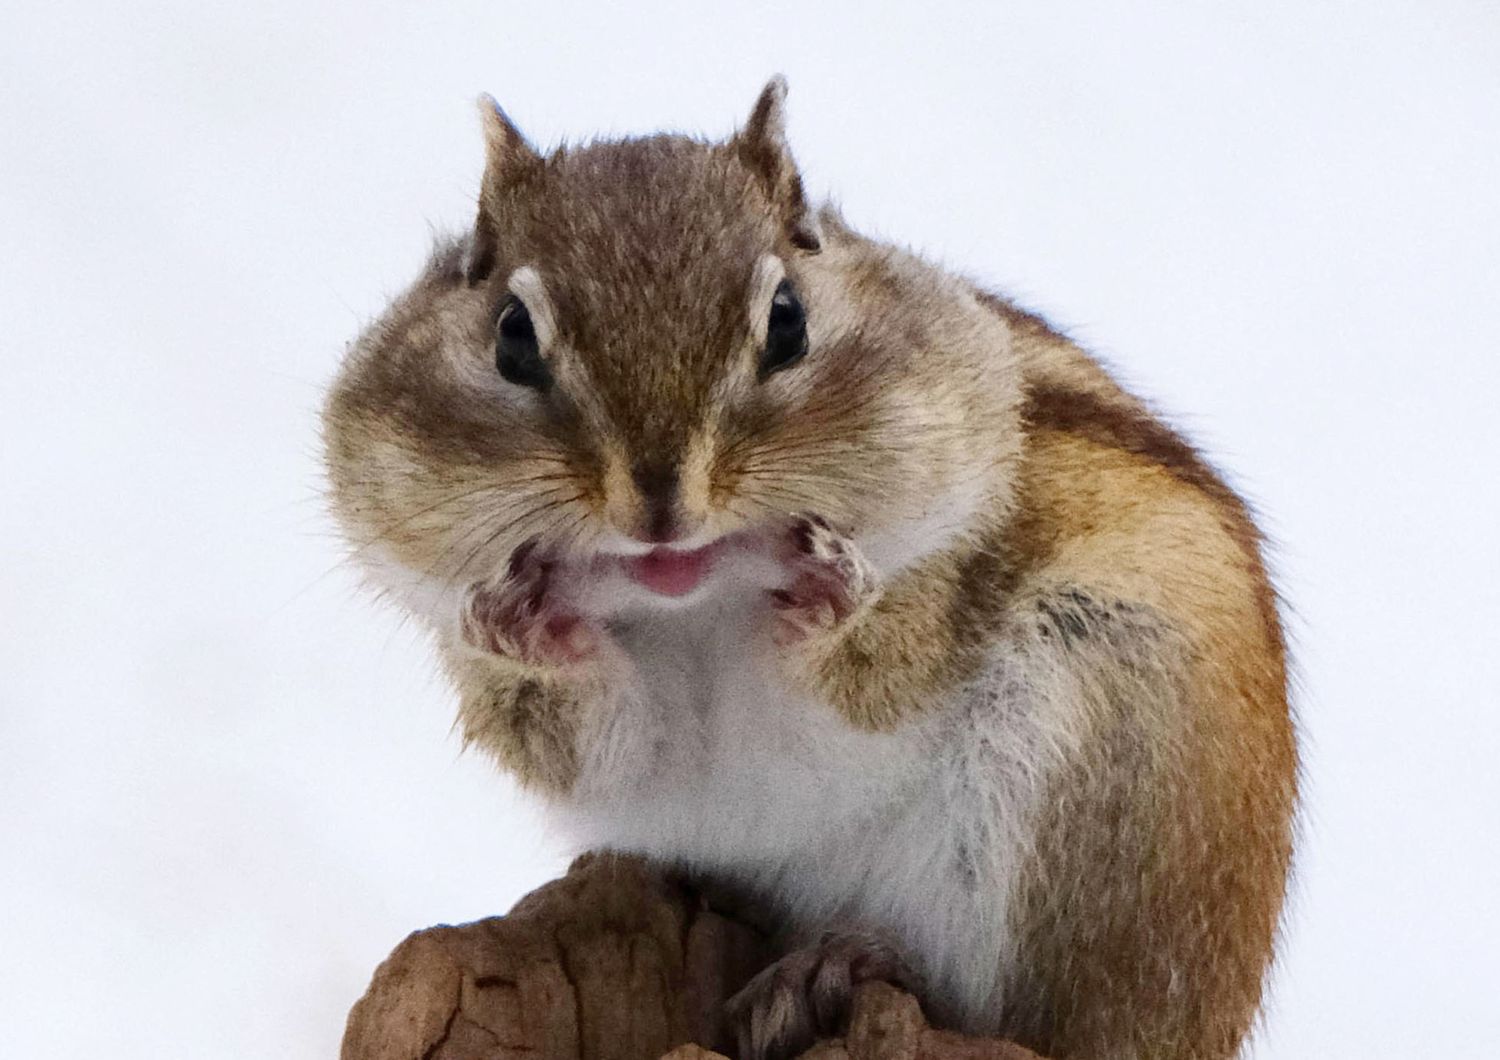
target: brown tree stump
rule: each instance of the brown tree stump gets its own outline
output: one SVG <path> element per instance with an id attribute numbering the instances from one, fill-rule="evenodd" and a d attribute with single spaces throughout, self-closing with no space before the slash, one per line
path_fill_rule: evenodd
<path id="1" fill-rule="evenodd" d="M 378 968 L 367 991 L 349 1013 L 340 1060 L 659 1060 L 712 1060 L 730 1039 L 722 1022 L 722 1004 L 774 957 L 765 937 L 752 927 L 711 910 L 703 897 L 632 858 L 590 854 L 577 860 L 566 875 L 528 895 L 507 915 L 458 926 L 439 926 L 411 934 Z M 914 997 L 879 983 L 860 987 L 846 1037 L 817 1044 L 804 1060 L 1040 1060 L 1035 1054 L 1011 1043 L 963 1036 L 929 1028 Z"/>

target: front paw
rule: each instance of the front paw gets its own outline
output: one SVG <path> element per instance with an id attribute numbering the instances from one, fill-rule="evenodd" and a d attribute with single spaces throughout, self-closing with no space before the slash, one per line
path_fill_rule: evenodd
<path id="1" fill-rule="evenodd" d="M 541 668 L 563 668 L 582 664 L 597 655 L 605 634 L 570 608 L 556 591 L 557 562 L 545 557 L 533 542 L 517 547 L 510 560 L 506 574 L 497 581 L 474 583 L 465 596 L 460 622 L 463 641 L 478 650 Z"/>
<path id="2" fill-rule="evenodd" d="M 885 981 L 912 992 L 917 986 L 917 978 L 896 949 L 872 935 L 829 932 L 816 945 L 792 951 L 760 973 L 727 1003 L 727 1015 L 738 1044 L 738 1060 L 784 1060 L 804 1052 L 819 1038 L 837 1037 L 845 1032 L 855 988 L 866 981 Z"/>
<path id="3" fill-rule="evenodd" d="M 783 561 L 790 575 L 790 583 L 769 593 L 776 620 L 771 634 L 778 645 L 789 646 L 834 633 L 849 624 L 879 593 L 878 575 L 853 541 L 832 528 L 824 519 L 810 514 L 797 517 L 783 544 Z"/>

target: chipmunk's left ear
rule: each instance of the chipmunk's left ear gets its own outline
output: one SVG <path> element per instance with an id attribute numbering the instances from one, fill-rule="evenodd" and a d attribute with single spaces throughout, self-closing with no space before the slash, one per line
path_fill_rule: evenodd
<path id="1" fill-rule="evenodd" d="M 478 215 L 464 271 L 470 284 L 478 283 L 488 276 L 494 265 L 501 226 L 512 198 L 512 189 L 543 164 L 542 159 L 492 97 L 486 94 L 476 100 L 485 135 L 486 163 L 480 191 Z"/>
<path id="2" fill-rule="evenodd" d="M 786 142 L 784 102 L 788 87 L 785 78 L 778 74 L 768 82 L 762 91 L 744 128 L 733 137 L 729 144 L 742 163 L 758 177 L 773 203 L 780 211 L 787 228 L 787 236 L 795 247 L 816 253 L 821 247 L 821 235 L 816 217 L 808 206 L 801 178 Z"/>

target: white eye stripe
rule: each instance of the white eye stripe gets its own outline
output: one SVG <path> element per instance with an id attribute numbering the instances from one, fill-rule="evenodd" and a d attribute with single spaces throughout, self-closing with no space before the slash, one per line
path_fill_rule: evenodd
<path id="1" fill-rule="evenodd" d="M 539 349 L 544 353 L 553 345 L 557 335 L 556 314 L 542 278 L 535 268 L 529 265 L 520 267 L 511 273 L 507 280 L 507 288 L 525 307 L 531 318 Z"/>
<path id="2" fill-rule="evenodd" d="M 750 322 L 752 339 L 757 346 L 764 345 L 769 321 L 771 305 L 776 298 L 779 286 L 786 277 L 785 263 L 775 254 L 765 254 L 757 261 L 749 287 L 748 318 Z"/>

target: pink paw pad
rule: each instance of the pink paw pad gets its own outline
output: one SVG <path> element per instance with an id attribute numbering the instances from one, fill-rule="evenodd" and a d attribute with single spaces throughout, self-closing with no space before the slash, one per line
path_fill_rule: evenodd
<path id="1" fill-rule="evenodd" d="M 511 556 L 506 575 L 498 581 L 475 583 L 468 592 L 462 617 L 462 631 L 465 641 L 475 648 L 536 665 L 563 665 L 579 662 L 594 654 L 599 639 L 591 625 L 565 605 L 553 590 L 556 564 L 540 555 L 532 542 L 519 546 Z"/>
<path id="2" fill-rule="evenodd" d="M 821 632 L 831 631 L 850 619 L 861 606 L 873 596 L 876 588 L 876 574 L 852 542 L 815 514 L 798 517 L 788 533 L 784 548 L 784 561 L 791 577 L 788 585 L 768 592 L 779 619 L 773 635 L 779 644 L 793 644 Z"/>

